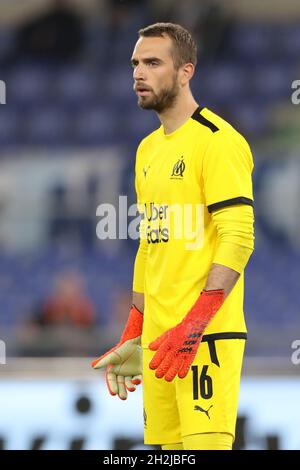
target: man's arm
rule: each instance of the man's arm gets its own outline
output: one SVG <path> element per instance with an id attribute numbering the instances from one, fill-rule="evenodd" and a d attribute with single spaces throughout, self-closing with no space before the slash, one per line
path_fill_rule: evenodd
<path id="1" fill-rule="evenodd" d="M 132 303 L 142 314 L 144 311 L 144 293 L 140 293 L 133 291 L 132 298 Z"/>
<path id="2" fill-rule="evenodd" d="M 221 209 L 212 213 L 213 222 L 217 229 L 219 242 L 214 258 L 213 263 L 208 275 L 205 291 L 223 289 L 225 298 L 227 297 L 238 280 L 241 272 L 245 269 L 247 263 L 254 249 L 254 222 L 253 207 L 246 205 L 239 205 Z"/>
<path id="3" fill-rule="evenodd" d="M 217 264 L 213 264 L 209 273 L 205 288 L 206 291 L 219 290 L 224 290 L 224 298 L 226 298 L 233 288 L 241 274 L 236 271 L 223 265 Z"/>

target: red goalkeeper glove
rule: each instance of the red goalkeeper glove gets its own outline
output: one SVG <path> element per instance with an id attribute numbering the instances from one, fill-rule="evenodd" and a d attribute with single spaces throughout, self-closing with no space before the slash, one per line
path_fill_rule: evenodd
<path id="1" fill-rule="evenodd" d="M 149 365 L 150 368 L 156 370 L 155 374 L 157 378 L 165 378 L 166 381 L 170 382 L 175 378 L 178 373 L 178 378 L 184 378 L 187 374 L 194 359 L 202 339 L 203 333 L 207 325 L 224 302 L 224 290 L 219 290 L 205 291 L 204 289 L 196 302 L 182 321 L 177 325 L 164 333 L 149 345 L 150 350 L 157 351 Z"/>
<path id="2" fill-rule="evenodd" d="M 118 344 L 103 355 L 92 362 L 92 367 L 95 369 L 106 367 L 106 384 L 111 395 L 118 395 L 121 400 L 127 400 L 127 391 L 135 391 L 137 385 L 141 383 L 142 373 L 142 359 L 141 338 L 143 322 L 143 314 L 133 305 L 132 305 L 127 323 Z"/>

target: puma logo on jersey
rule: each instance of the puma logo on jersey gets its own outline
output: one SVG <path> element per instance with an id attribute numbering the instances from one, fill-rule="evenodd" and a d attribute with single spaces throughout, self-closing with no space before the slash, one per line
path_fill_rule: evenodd
<path id="1" fill-rule="evenodd" d="M 149 170 L 150 166 L 149 164 L 147 167 L 143 167 L 143 173 L 145 178 L 146 178 L 148 170 Z"/>
<path id="2" fill-rule="evenodd" d="M 201 407 L 197 405 L 195 405 L 194 410 L 195 410 L 205 413 L 210 420 L 209 412 L 208 414 L 209 410 L 214 406 L 212 405 L 210 406 L 208 410 L 206 410 Z"/>

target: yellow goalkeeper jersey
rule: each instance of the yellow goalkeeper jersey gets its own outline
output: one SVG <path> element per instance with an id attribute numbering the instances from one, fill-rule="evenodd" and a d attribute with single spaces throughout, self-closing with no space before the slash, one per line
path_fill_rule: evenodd
<path id="1" fill-rule="evenodd" d="M 144 322 L 142 340 L 143 347 L 148 347 L 149 343 L 165 331 L 180 322 L 195 302 L 203 289 L 212 264 L 218 241 L 216 228 L 212 222 L 212 212 L 223 207 L 238 204 L 253 205 L 252 180 L 253 160 L 249 146 L 244 138 L 227 122 L 208 109 L 199 107 L 183 125 L 173 132 L 166 135 L 162 126 L 146 137 L 139 145 L 136 161 L 136 187 L 139 209 L 142 215 L 141 230 L 141 242 L 146 247 L 147 253 L 143 289 L 133 288 L 144 293 L 145 299 Z M 245 337 L 246 329 L 243 310 L 244 282 L 243 273 L 220 309 L 206 329 L 204 334 L 227 338 Z"/>

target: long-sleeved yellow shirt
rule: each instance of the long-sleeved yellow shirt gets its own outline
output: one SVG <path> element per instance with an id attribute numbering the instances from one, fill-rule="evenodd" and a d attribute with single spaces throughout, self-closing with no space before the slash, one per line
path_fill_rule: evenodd
<path id="1" fill-rule="evenodd" d="M 139 206 L 143 219 L 141 225 L 141 240 L 135 263 L 133 291 L 145 293 L 144 323 L 142 341 L 144 347 L 165 331 L 181 321 L 198 297 L 205 284 L 212 263 L 222 264 L 241 273 L 239 280 L 206 330 L 205 334 L 224 335 L 228 337 L 245 337 L 246 328 L 243 311 L 244 278 L 243 271 L 253 249 L 253 199 L 251 175 L 253 167 L 251 151 L 245 139 L 225 121 L 206 108 L 199 109 L 183 125 L 171 134 L 165 135 L 162 126 L 143 140 L 138 149 L 136 164 L 136 187 Z"/>

